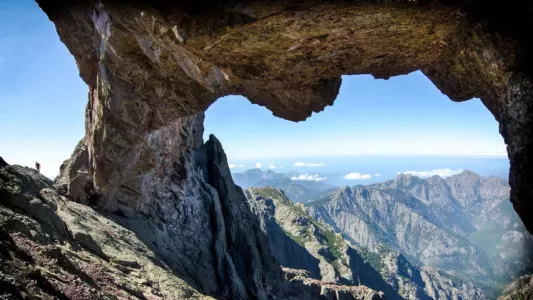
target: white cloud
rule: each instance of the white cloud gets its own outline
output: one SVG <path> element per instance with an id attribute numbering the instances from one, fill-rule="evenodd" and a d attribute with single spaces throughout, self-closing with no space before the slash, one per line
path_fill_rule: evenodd
<path id="1" fill-rule="evenodd" d="M 229 164 L 229 168 L 231 169 L 236 168 L 243 168 L 244 166 L 245 165 L 235 164 Z"/>
<path id="2" fill-rule="evenodd" d="M 444 177 L 448 177 L 459 174 L 463 172 L 463 169 L 461 169 L 453 170 L 449 168 L 446 168 L 442 169 L 437 169 L 426 171 L 410 171 L 400 172 L 397 174 L 407 174 L 423 178 L 431 177 L 432 176 L 437 175 L 444 178 Z"/>
<path id="3" fill-rule="evenodd" d="M 270 170 L 271 169 L 275 169 L 277 167 L 273 164 L 271 163 L 270 162 L 268 166 Z"/>
<path id="4" fill-rule="evenodd" d="M 353 172 L 350 173 L 346 174 L 346 175 L 342 177 L 347 180 L 364 180 L 371 179 L 372 177 L 372 176 L 368 174 L 364 174 Z"/>
<path id="5" fill-rule="evenodd" d="M 261 169 L 263 166 L 263 164 L 259 162 L 256 162 L 256 166 L 255 164 L 256 168 L 257 168 Z"/>
<path id="6" fill-rule="evenodd" d="M 322 167 L 326 165 L 324 164 L 312 163 L 296 162 L 295 161 L 294 166 L 299 167 Z"/>
<path id="7" fill-rule="evenodd" d="M 320 175 L 318 174 L 299 174 L 299 175 L 291 177 L 291 180 L 295 180 L 295 181 L 299 180 L 310 181 L 322 181 L 327 179 L 327 177 L 320 177 Z"/>
<path id="8" fill-rule="evenodd" d="M 284 168 L 284 166 L 282 165 L 280 166 L 278 167 L 280 168 Z"/>
<path id="9" fill-rule="evenodd" d="M 372 175 L 375 177 L 381 177 L 382 175 L 378 173 Z"/>

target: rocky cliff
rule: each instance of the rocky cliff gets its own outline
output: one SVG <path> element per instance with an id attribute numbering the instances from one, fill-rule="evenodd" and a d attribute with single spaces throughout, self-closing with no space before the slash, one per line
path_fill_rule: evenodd
<path id="1" fill-rule="evenodd" d="M 166 299 L 208 299 L 185 281 L 175 275 L 172 268 L 165 262 L 131 231 L 121 226 L 111 218 L 85 205 L 71 201 L 57 193 L 52 182 L 32 169 L 15 166 L 2 165 L 0 172 L 0 297 L 7 299 Z"/>
<path id="2" fill-rule="evenodd" d="M 341 1 L 324 3 L 317 1 L 285 1 L 281 2 L 239 1 L 96 1 L 38 0 L 39 5 L 56 26 L 59 36 L 74 57 L 89 91 L 86 113 L 86 135 L 69 162 L 65 163 L 57 185 L 60 193 L 111 214 L 105 218 L 130 231 L 180 278 L 194 291 L 218 297 L 264 299 L 276 294 L 283 272 L 272 258 L 268 245 L 239 188 L 234 186 L 215 138 L 202 147 L 202 112 L 219 97 L 231 94 L 245 95 L 252 103 L 265 106 L 277 116 L 299 122 L 332 104 L 339 90 L 342 74 L 372 74 L 379 79 L 421 70 L 451 99 L 458 101 L 479 97 L 500 123 L 500 131 L 507 144 L 510 161 L 510 199 L 528 229 L 533 231 L 533 192 L 529 185 L 532 180 L 533 90 L 531 71 L 530 7 L 520 2 L 502 5 L 501 1 Z M 8 202 L 10 206 L 18 206 L 29 217 L 64 233 L 66 229 L 55 215 L 56 208 L 35 190 L 19 189 L 28 194 L 22 202 Z M 325 292 L 309 281 L 299 280 L 311 284 L 320 293 Z M 335 297 L 346 295 L 334 290 Z"/>
<path id="3" fill-rule="evenodd" d="M 23 300 L 36 295 L 46 299 L 131 299 L 196 299 L 214 297 L 220 299 L 319 299 L 381 299 L 382 295 L 366 287 L 352 287 L 312 280 L 305 274 L 294 274 L 289 270 L 284 271 L 271 253 L 267 238 L 261 230 L 257 218 L 251 211 L 242 190 L 233 184 L 224 152 L 218 140 L 212 136 L 207 142 L 190 151 L 188 156 L 181 158 L 187 167 L 186 174 L 164 163 L 159 171 L 168 174 L 161 181 L 153 180 L 145 192 L 156 203 L 162 201 L 156 212 L 147 211 L 133 217 L 101 210 L 95 202 L 87 201 L 86 195 L 61 184 L 65 178 L 85 176 L 82 147 L 78 147 L 70 161 L 65 162 L 55 188 L 53 182 L 31 169 L 8 165 L 0 159 L 0 257 L 2 261 L 0 272 L 1 295 Z M 187 119 L 189 132 L 175 132 L 170 128 L 159 136 L 153 136 L 153 142 L 161 153 L 161 158 L 174 159 L 160 141 L 172 148 L 172 141 L 191 139 L 199 132 L 201 137 L 201 123 L 197 122 L 200 117 Z"/>
<path id="4" fill-rule="evenodd" d="M 242 192 L 233 184 L 221 146 L 215 138 L 202 145 L 203 115 L 183 119 L 170 126 L 158 130 L 150 135 L 148 144 L 157 155 L 156 168 L 149 173 L 142 176 L 142 184 L 135 189 L 128 189 L 128 194 L 122 194 L 115 203 L 107 202 L 105 197 L 95 193 L 95 205 L 108 210 L 115 210 L 108 205 L 123 207 L 114 218 L 117 223 L 133 231 L 145 244 L 150 245 L 158 255 L 170 265 L 175 273 L 204 294 L 230 298 L 254 298 L 265 299 L 275 292 L 275 283 L 283 277 L 279 267 L 269 254 L 264 252 L 261 248 L 264 242 L 262 237 L 257 235 L 256 221 L 247 206 L 243 206 Z M 88 153 L 77 149 L 70 161 L 65 163 L 58 181 L 59 186 L 71 174 L 84 174 L 85 166 L 89 165 L 88 157 L 79 154 Z M 65 192 L 67 196 L 73 197 L 72 183 Z M 131 207 L 134 200 L 142 200 Z M 132 211 L 138 211 L 136 215 L 131 215 Z"/>
<path id="5" fill-rule="evenodd" d="M 304 269 L 309 272 L 311 276 L 326 282 L 339 283 L 354 285 L 364 285 L 376 290 L 382 291 L 388 299 L 486 299 L 483 289 L 470 282 L 458 278 L 444 272 L 429 268 L 422 268 L 414 266 L 403 255 L 380 246 L 379 251 L 373 252 L 369 251 L 365 248 L 353 247 L 340 234 L 336 233 L 307 214 L 302 204 L 293 204 L 286 196 L 282 190 L 270 188 L 252 188 L 245 192 L 254 213 L 259 216 L 262 230 L 267 234 L 272 251 L 282 266 Z"/>
<path id="6" fill-rule="evenodd" d="M 179 121 L 202 112 L 219 97 L 231 94 L 245 95 L 252 103 L 265 106 L 276 116 L 299 122 L 334 102 L 343 74 L 371 74 L 378 78 L 387 78 L 421 69 L 441 91 L 457 102 L 478 96 L 500 123 L 500 131 L 507 145 L 511 166 L 510 173 L 511 201 L 527 227 L 532 230 L 533 193 L 529 187 L 531 181 L 533 118 L 531 67 L 531 10 L 527 2 L 513 1 L 503 4 L 497 0 L 415 1 L 289 1 L 264 3 L 256 1 L 180 1 L 176 2 L 139 0 L 133 2 L 108 0 L 96 1 L 38 0 L 39 5 L 55 24 L 59 35 L 76 60 L 81 76 L 89 87 L 89 99 L 86 112 L 86 139 L 89 175 L 94 193 L 99 195 L 101 207 L 131 216 L 157 206 L 141 193 L 146 177 L 158 168 L 159 154 L 152 146 L 153 136 L 171 127 L 186 126 Z M 185 143 L 174 150 L 184 154 L 190 145 Z M 186 168 L 176 160 L 176 168 Z"/>
<path id="7" fill-rule="evenodd" d="M 337 231 L 342 233 L 355 244 L 377 250 L 382 244 L 403 253 L 410 260 L 419 264 L 449 271 L 459 276 L 474 279 L 484 285 L 488 284 L 496 292 L 515 275 L 531 270 L 531 250 L 533 240 L 507 202 L 509 187 L 504 180 L 495 177 L 483 178 L 467 170 L 462 173 L 445 179 L 435 176 L 425 179 L 409 175 L 401 174 L 394 180 L 372 185 L 341 188 L 324 199 L 308 204 L 308 213 Z"/>

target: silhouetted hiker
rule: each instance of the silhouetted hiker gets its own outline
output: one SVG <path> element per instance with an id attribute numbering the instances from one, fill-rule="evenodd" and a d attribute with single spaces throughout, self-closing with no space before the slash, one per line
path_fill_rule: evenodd
<path id="1" fill-rule="evenodd" d="M 35 167 L 38 173 L 40 173 L 40 167 L 41 167 L 39 163 L 37 161 L 35 164 Z"/>

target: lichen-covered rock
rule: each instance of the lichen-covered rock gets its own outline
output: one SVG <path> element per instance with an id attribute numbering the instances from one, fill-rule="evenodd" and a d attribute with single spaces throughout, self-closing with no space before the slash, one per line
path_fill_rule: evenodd
<path id="1" fill-rule="evenodd" d="M 59 193 L 68 197 L 77 202 L 85 204 L 89 204 L 89 200 L 94 199 L 94 193 L 92 179 L 89 172 L 89 161 L 88 152 L 85 139 L 82 139 L 75 148 L 70 158 L 63 162 L 63 163 L 60 167 L 60 174 L 54 181 L 54 185 Z"/>
<path id="2" fill-rule="evenodd" d="M 175 275 L 170 267 L 131 232 L 100 213 L 86 206 L 69 200 L 56 192 L 51 181 L 34 170 L 17 166 L 2 166 L 0 173 L 0 298 L 13 299 L 33 299 L 37 297 L 41 299 L 129 299 L 133 297 L 143 299 L 208 299 Z"/>
<path id="3" fill-rule="evenodd" d="M 366 287 L 352 287 L 328 284 L 324 282 L 310 280 L 304 276 L 289 280 L 272 255 L 266 238 L 241 189 L 233 184 L 224 152 L 215 137 L 211 136 L 208 142 L 195 151 L 185 152 L 193 155 L 182 158 L 187 166 L 187 173 L 176 174 L 171 165 L 160 174 L 175 175 L 161 178 L 160 186 L 152 185 L 150 190 L 143 191 L 161 202 L 159 217 L 144 215 L 129 217 L 95 209 L 61 195 L 54 189 L 52 182 L 32 169 L 6 165 L 0 168 L 0 297 L 27 299 L 36 296 L 45 299 L 207 299 L 213 296 L 219 299 L 324 299 L 325 294 L 330 299 L 381 299 L 381 294 Z M 180 141 L 194 137 L 200 118 L 194 117 L 188 120 L 190 132 L 172 136 Z M 168 145 L 172 145 L 172 139 L 160 139 Z M 173 148 L 160 147 L 161 154 Z M 173 206 L 161 207 L 171 202 Z"/>

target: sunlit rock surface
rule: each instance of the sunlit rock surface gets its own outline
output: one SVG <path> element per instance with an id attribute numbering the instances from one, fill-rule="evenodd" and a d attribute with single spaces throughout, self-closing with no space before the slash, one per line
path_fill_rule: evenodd
<path id="1" fill-rule="evenodd" d="M 33 299 L 37 297 L 41 299 L 126 299 L 130 298 L 153 299 L 208 299 L 184 281 L 174 275 L 172 269 L 131 231 L 119 225 L 111 219 L 87 206 L 69 200 L 56 192 L 51 181 L 34 170 L 18 166 L 0 166 L 0 298 L 11 299 Z"/>
<path id="2" fill-rule="evenodd" d="M 308 213 L 319 221 L 329 225 L 336 231 L 344 234 L 348 240 L 357 245 L 377 251 L 383 245 L 400 252 L 412 262 L 446 271 L 463 278 L 469 278 L 484 288 L 486 294 L 497 294 L 514 278 L 532 270 L 532 258 L 533 238 L 525 228 L 508 201 L 509 184 L 500 177 L 482 177 L 470 171 L 464 171 L 459 174 L 445 178 L 437 176 L 422 178 L 407 174 L 400 174 L 395 179 L 370 185 L 339 188 L 323 199 L 306 204 Z"/>
<path id="3" fill-rule="evenodd" d="M 165 1 L 135 1 L 133 5 L 122 1 L 82 1 L 38 0 L 39 4 L 55 24 L 61 39 L 75 57 L 82 77 L 89 86 L 89 100 L 86 116 L 86 142 L 89 159 L 88 165 L 95 193 L 100 195 L 101 206 L 130 215 L 154 205 L 142 194 L 141 185 L 147 182 L 146 175 L 154 171 L 159 158 L 150 145 L 150 136 L 156 131 L 203 111 L 219 97 L 230 94 L 243 94 L 253 103 L 265 106 L 277 116 L 299 122 L 334 102 L 343 74 L 371 74 L 380 79 L 422 70 L 441 91 L 457 102 L 478 96 L 500 123 L 500 130 L 507 144 L 511 162 L 510 183 L 512 187 L 511 200 L 529 230 L 533 230 L 533 219 L 526 217 L 533 213 L 533 192 L 528 185 L 533 179 L 530 169 L 533 164 L 531 138 L 533 108 L 529 28 L 531 11 L 529 5 L 514 1 L 504 4 L 499 1 L 340 1 L 325 3 L 314 1 L 263 2 L 259 1 L 184 1 L 172 4 Z"/>
<path id="4" fill-rule="evenodd" d="M 382 297 L 374 291 L 339 293 L 341 287 L 327 288 L 303 275 L 289 275 L 281 269 L 270 251 L 267 240 L 241 189 L 233 184 L 220 143 L 214 137 L 203 145 L 202 136 L 203 112 L 219 97 L 231 94 L 244 95 L 253 103 L 265 106 L 278 117 L 300 122 L 335 101 L 343 74 L 371 74 L 380 79 L 420 70 L 430 78 L 441 91 L 457 102 L 478 96 L 500 123 L 500 131 L 507 144 L 510 161 L 511 201 L 529 230 L 533 231 L 532 148 L 533 88 L 530 69 L 530 7 L 498 1 L 337 1 L 329 3 L 310 1 L 265 2 L 259 1 L 144 1 L 94 1 L 36 0 L 56 27 L 60 38 L 75 58 L 82 77 L 89 89 L 86 113 L 86 135 L 64 166 L 55 186 L 41 177 L 27 179 L 29 170 L 19 170 L 0 162 L 3 174 L 2 204 L 8 225 L 19 218 L 34 229 L 1 226 L 9 237 L 3 234 L 3 258 L 12 261 L 2 266 L 11 277 L 2 277 L 11 290 L 32 294 L 39 289 L 53 296 L 69 292 L 59 282 L 70 282 L 74 269 L 41 271 L 26 292 L 14 283 L 16 264 L 28 264 L 42 270 L 45 263 L 24 256 L 21 244 L 30 242 L 65 247 L 65 254 L 80 246 L 79 259 L 112 269 L 101 269 L 115 279 L 108 293 L 124 295 L 170 295 L 177 298 L 209 296 L 235 299 L 289 297 L 296 287 L 302 295 L 323 295 L 335 299 L 348 296 L 365 299 Z M 160 283 L 158 287 L 134 283 L 130 287 L 120 283 L 133 281 L 131 276 Z M 139 266 L 113 252 L 124 247 L 127 256 L 141 255 Z M 107 225 L 126 237 L 119 236 L 117 241 L 103 233 Z M 89 275 L 97 284 L 91 288 L 101 294 L 100 277 Z M 146 269 L 157 270 L 156 280 L 144 273 Z M 39 246 L 35 245 L 29 256 L 38 257 Z M 42 232 L 57 237 L 49 243 Z M 85 204 L 93 205 L 98 213 L 92 217 L 92 211 Z M 19 183 L 13 176 L 27 178 Z"/>
<path id="5" fill-rule="evenodd" d="M 533 275 L 525 275 L 517 279 L 507 286 L 503 293 L 497 300 L 527 300 L 533 298 Z"/>

